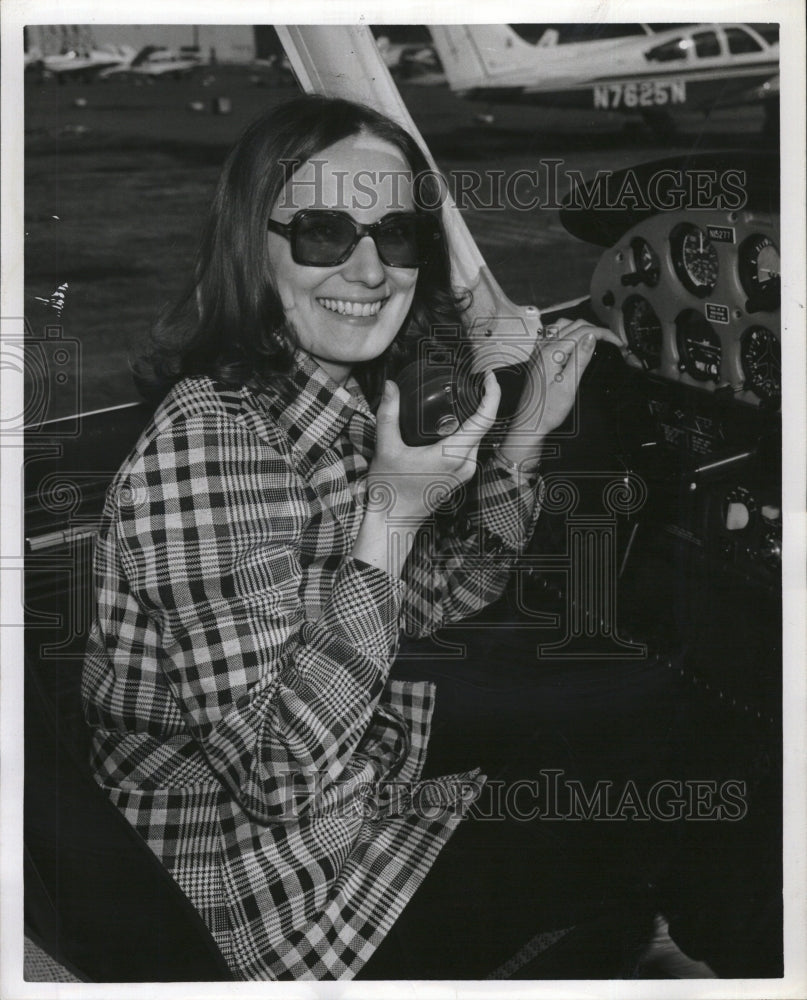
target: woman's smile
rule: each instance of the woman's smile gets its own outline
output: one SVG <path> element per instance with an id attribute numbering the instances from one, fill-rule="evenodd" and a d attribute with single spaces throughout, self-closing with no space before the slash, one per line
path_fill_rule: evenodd
<path id="1" fill-rule="evenodd" d="M 374 319 L 386 303 L 387 297 L 368 300 L 356 300 L 333 298 L 318 298 L 317 301 L 327 310 L 348 319 Z"/>

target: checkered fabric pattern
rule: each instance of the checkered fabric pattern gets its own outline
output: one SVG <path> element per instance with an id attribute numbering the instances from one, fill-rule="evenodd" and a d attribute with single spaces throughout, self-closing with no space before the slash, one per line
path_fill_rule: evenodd
<path id="1" fill-rule="evenodd" d="M 294 372 L 269 390 L 226 389 L 206 378 L 183 380 L 170 392 L 109 488 L 96 549 L 97 608 L 82 679 L 84 710 L 93 732 L 92 767 L 99 783 L 172 874 L 209 926 L 234 975 L 244 979 L 351 979 L 382 940 L 481 789 L 482 779 L 475 770 L 429 782 L 421 780 L 434 697 L 431 685 L 387 681 L 402 628 L 420 636 L 474 612 L 498 596 L 537 518 L 536 481 L 518 481 L 494 460 L 480 470 L 462 508 L 429 524 L 399 579 L 349 556 L 367 503 L 366 474 L 373 451 L 375 419 L 356 383 L 338 387 L 309 357 L 299 354 Z"/>

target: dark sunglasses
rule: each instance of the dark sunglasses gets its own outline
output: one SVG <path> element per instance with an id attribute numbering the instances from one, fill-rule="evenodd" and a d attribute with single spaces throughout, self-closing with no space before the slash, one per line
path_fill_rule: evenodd
<path id="1" fill-rule="evenodd" d="M 301 265 L 327 267 L 342 264 L 349 258 L 362 238 L 369 235 L 373 239 L 380 259 L 388 267 L 416 268 L 428 261 L 440 239 L 440 232 L 434 217 L 413 212 L 390 213 L 371 225 L 358 224 L 349 214 L 337 210 L 305 209 L 297 212 L 288 224 L 282 224 L 270 219 L 267 223 L 267 229 L 290 240 L 293 261 Z"/>

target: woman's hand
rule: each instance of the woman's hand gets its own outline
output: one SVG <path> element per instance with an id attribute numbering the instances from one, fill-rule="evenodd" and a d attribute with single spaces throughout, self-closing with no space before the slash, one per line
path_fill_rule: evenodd
<path id="1" fill-rule="evenodd" d="M 407 446 L 401 438 L 399 422 L 400 395 L 397 384 L 387 381 L 377 415 L 376 450 L 368 472 L 366 512 L 351 555 L 394 575 L 399 575 L 410 550 L 418 527 L 443 499 L 472 477 L 475 472 L 480 441 L 493 425 L 500 401 L 500 390 L 494 374 L 490 371 L 485 378 L 483 398 L 477 410 L 455 433 L 432 444 L 416 447 Z"/>
<path id="2" fill-rule="evenodd" d="M 494 374 L 490 371 L 485 378 L 483 397 L 477 410 L 456 432 L 432 444 L 415 447 L 406 446 L 401 437 L 399 420 L 400 390 L 394 382 L 387 381 L 377 415 L 377 431 L 376 450 L 369 471 L 370 506 L 374 489 L 391 489 L 394 495 L 392 509 L 397 516 L 423 520 L 433 509 L 435 492 L 439 495 L 442 486 L 444 496 L 469 480 L 474 473 L 480 441 L 493 425 L 500 401 L 500 390 Z"/>
<path id="3" fill-rule="evenodd" d="M 559 427 L 571 411 L 582 375 L 593 355 L 597 341 L 604 340 L 620 346 L 619 338 L 608 329 L 593 326 L 582 320 L 562 319 L 547 329 L 552 333 L 538 340 L 529 362 L 529 374 L 516 414 L 500 447 L 500 453 L 506 459 L 529 468 L 539 462 L 545 437 Z"/>

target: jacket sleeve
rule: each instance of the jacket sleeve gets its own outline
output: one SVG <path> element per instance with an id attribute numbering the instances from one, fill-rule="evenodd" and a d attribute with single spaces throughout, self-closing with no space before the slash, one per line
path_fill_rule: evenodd
<path id="1" fill-rule="evenodd" d="M 541 482 L 537 474 L 516 473 L 503 466 L 494 455 L 482 465 L 464 493 L 452 499 L 448 510 L 438 515 L 419 536 L 403 572 L 406 585 L 403 610 L 403 627 L 407 635 L 418 637 L 429 635 L 444 625 L 461 620 L 496 600 L 504 590 L 516 561 L 531 538 L 540 509 Z"/>
<path id="2" fill-rule="evenodd" d="M 316 619 L 307 614 L 301 598 L 301 527 L 310 515 L 307 487 L 290 465 L 289 456 L 225 413 L 187 417 L 153 439 L 119 491 L 112 529 L 131 593 L 157 631 L 156 669 L 168 685 L 185 725 L 201 747 L 212 769 L 245 809 L 259 821 L 294 819 L 342 775 L 372 717 L 396 651 L 403 582 L 348 556 L 340 556 L 331 594 Z"/>

